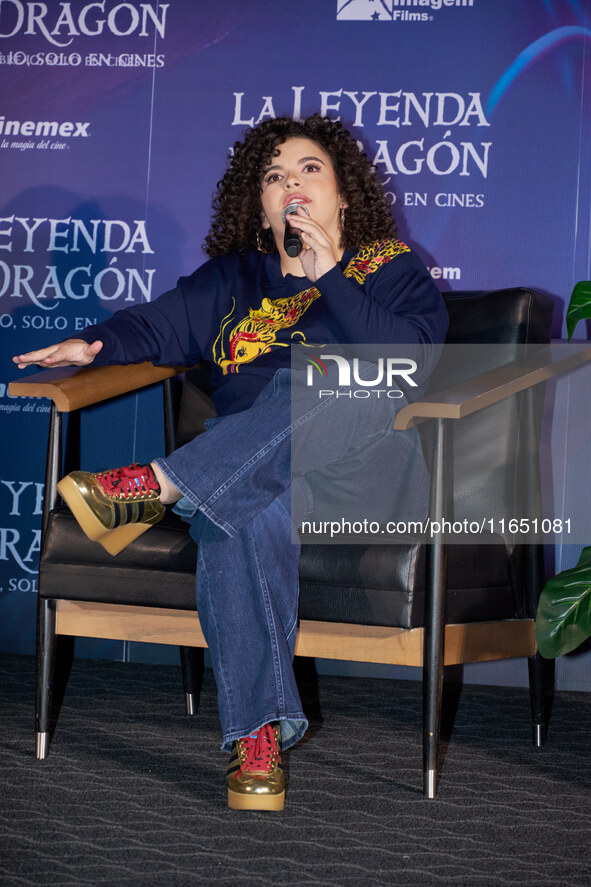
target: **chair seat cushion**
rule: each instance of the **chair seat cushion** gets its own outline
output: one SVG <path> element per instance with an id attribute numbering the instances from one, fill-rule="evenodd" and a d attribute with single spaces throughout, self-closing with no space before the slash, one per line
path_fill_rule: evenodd
<path id="1" fill-rule="evenodd" d="M 426 567 L 431 547 L 420 539 L 410 537 L 390 545 L 303 545 L 300 566 L 300 618 L 411 628 L 423 626 L 426 583 Z M 498 543 L 476 546 L 451 545 L 448 549 L 448 585 L 446 599 L 446 622 L 470 622 L 514 618 L 521 609 L 513 594 L 505 545 L 500 538 Z"/>
<path id="2" fill-rule="evenodd" d="M 101 545 L 88 539 L 66 507 L 58 507 L 51 512 L 40 562 L 40 596 L 47 598 L 57 598 L 183 609 L 195 609 L 195 588 L 196 546 L 187 532 L 186 525 L 174 514 L 167 512 L 163 520 L 136 540 L 115 557 L 106 552 Z"/>
<path id="3" fill-rule="evenodd" d="M 190 537 L 185 523 L 168 511 L 162 521 L 114 557 L 84 535 L 66 507 L 59 507 L 51 512 L 40 564 L 40 595 L 45 598 L 59 598 L 182 609 L 195 609 L 196 545 Z M 429 547 L 420 538 L 408 537 L 397 545 L 303 545 L 300 566 L 300 618 L 410 628 L 423 625 L 426 566 Z M 447 622 L 478 621 L 512 618 L 520 614 L 511 586 L 506 550 L 500 538 L 498 544 L 449 547 Z"/>

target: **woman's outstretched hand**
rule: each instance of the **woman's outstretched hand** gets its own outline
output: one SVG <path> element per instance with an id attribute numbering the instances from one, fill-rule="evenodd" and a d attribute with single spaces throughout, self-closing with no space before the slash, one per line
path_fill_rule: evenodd
<path id="1" fill-rule="evenodd" d="M 103 346 L 103 342 L 98 340 L 90 344 L 80 339 L 67 339 L 61 343 L 12 357 L 13 361 L 21 370 L 31 365 L 37 364 L 44 367 L 85 366 L 91 364 Z"/>

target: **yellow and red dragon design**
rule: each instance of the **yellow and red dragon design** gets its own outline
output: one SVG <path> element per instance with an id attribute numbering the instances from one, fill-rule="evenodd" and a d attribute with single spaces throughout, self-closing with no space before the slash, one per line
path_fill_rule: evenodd
<path id="1" fill-rule="evenodd" d="M 315 286 L 294 295 L 274 300 L 264 298 L 259 309 L 250 309 L 247 316 L 233 325 L 235 308 L 235 300 L 227 315 L 222 320 L 219 333 L 213 345 L 213 359 L 225 374 L 238 372 L 241 364 L 251 362 L 274 347 L 289 347 L 290 342 L 277 342 L 277 333 L 296 325 L 313 302 L 322 295 Z M 410 251 L 408 245 L 396 240 L 376 242 L 360 249 L 347 265 L 344 275 L 362 284 L 369 275 L 401 253 Z M 305 336 L 297 330 L 291 334 L 291 340 L 297 337 L 300 342 L 305 342 Z"/>

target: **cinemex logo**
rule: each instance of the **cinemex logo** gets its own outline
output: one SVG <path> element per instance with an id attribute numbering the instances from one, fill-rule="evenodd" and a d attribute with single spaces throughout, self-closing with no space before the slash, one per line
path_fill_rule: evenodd
<path id="1" fill-rule="evenodd" d="M 0 135 L 4 136 L 45 137 L 54 137 L 58 136 L 63 138 L 76 137 L 86 138 L 90 136 L 88 130 L 91 122 L 81 122 L 33 121 L 6 120 L 5 116 L 0 116 Z"/>
<path id="2" fill-rule="evenodd" d="M 474 0 L 337 0 L 337 20 L 362 21 L 424 22 L 433 20 L 431 12 L 451 7 L 461 7 L 468 8 L 474 6 Z"/>
<path id="3" fill-rule="evenodd" d="M 306 357 L 308 363 L 306 382 L 307 387 L 314 387 L 319 373 L 322 382 L 329 377 L 329 370 L 326 365 L 325 361 L 334 361 L 337 368 L 337 389 L 321 388 L 318 393 L 319 398 L 331 396 L 362 399 L 374 396 L 379 397 L 383 396 L 394 399 L 402 398 L 405 394 L 398 388 L 394 387 L 400 378 L 410 387 L 418 387 L 412 376 L 417 370 L 417 362 L 407 358 L 380 358 L 371 364 L 358 358 L 348 359 L 341 355 L 329 354 L 322 354 L 318 357 Z M 354 388 L 354 383 L 361 387 Z"/>
<path id="4" fill-rule="evenodd" d="M 142 37 L 165 36 L 167 12 L 170 4 L 166 3 L 143 3 L 116 2 L 104 0 L 85 4 L 66 2 L 55 3 L 27 2 L 20 0 L 0 0 L 0 38 L 11 38 L 19 34 L 28 36 L 41 35 L 54 46 L 63 47 L 70 45 L 75 37 L 96 37 L 108 32 L 117 37 L 127 37 L 133 34 Z"/>

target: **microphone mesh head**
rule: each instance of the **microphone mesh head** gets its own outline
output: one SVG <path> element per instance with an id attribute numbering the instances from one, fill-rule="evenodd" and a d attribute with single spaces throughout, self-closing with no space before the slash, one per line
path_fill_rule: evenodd
<path id="1" fill-rule="evenodd" d="M 292 214 L 297 213 L 297 209 L 300 205 L 305 212 L 309 217 L 309 212 L 306 207 L 306 206 L 298 202 L 294 202 L 287 205 L 282 212 L 282 220 L 285 225 L 286 221 L 287 214 Z"/>

